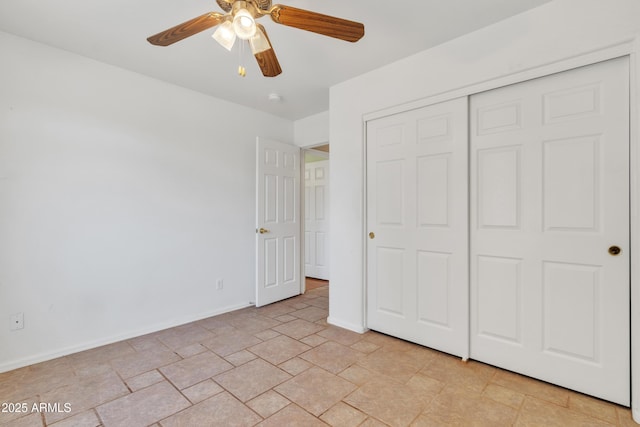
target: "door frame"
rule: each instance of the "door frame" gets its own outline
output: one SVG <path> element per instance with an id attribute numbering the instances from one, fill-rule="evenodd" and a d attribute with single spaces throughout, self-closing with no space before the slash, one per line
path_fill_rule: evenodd
<path id="1" fill-rule="evenodd" d="M 366 157 L 367 135 L 366 129 L 368 121 L 466 96 L 522 82 L 624 56 L 629 56 L 630 93 L 629 98 L 630 105 L 629 136 L 630 156 L 629 163 L 630 177 L 629 194 L 630 210 L 630 279 L 631 333 L 630 340 L 631 356 L 631 406 L 633 419 L 640 424 L 640 146 L 640 71 L 640 35 L 623 38 L 616 43 L 595 49 L 589 52 L 498 77 L 483 82 L 462 87 L 415 101 L 364 114 L 362 118 L 363 174 L 362 227 L 361 234 L 363 249 L 362 267 L 363 289 L 362 309 L 364 330 L 367 331 L 367 293 L 368 289 L 366 241 L 367 225 L 367 166 Z"/>
<path id="2" fill-rule="evenodd" d="M 330 160 L 330 153 L 325 151 L 317 150 L 314 148 L 326 145 L 330 145 L 330 143 L 328 142 L 316 143 L 306 146 L 298 147 L 301 149 L 300 162 L 300 212 L 301 220 L 300 253 L 301 295 L 306 292 L 305 252 L 305 231 L 306 227 L 304 211 L 305 207 L 305 194 L 304 177 L 306 161 L 305 160 L 305 153 L 310 152 L 320 157 L 324 157 L 328 160 Z M 329 179 L 328 185 L 330 190 L 331 179 Z"/>
<path id="3" fill-rule="evenodd" d="M 305 173 L 306 163 L 305 154 L 310 153 L 315 156 L 323 158 L 326 161 L 330 161 L 330 153 L 328 152 L 314 149 L 314 147 L 329 145 L 328 142 L 310 147 L 301 147 L 301 156 L 300 154 L 301 162 L 301 180 L 300 184 L 301 188 L 301 194 L 300 198 L 301 206 L 300 210 L 301 218 L 301 252 L 300 254 L 302 266 L 302 283 L 303 281 L 302 293 L 306 292 L 306 277 L 305 250 L 306 210 Z M 330 177 L 326 184 L 329 188 L 329 195 L 330 193 Z M 330 220 L 330 214 L 329 216 L 329 222 Z M 330 252 L 330 247 L 328 249 Z"/>

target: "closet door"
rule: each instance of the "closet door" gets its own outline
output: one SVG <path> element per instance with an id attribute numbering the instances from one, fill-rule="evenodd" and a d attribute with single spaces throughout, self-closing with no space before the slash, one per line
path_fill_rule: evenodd
<path id="1" fill-rule="evenodd" d="M 329 159 L 305 164 L 305 276 L 325 280 L 329 280 L 329 163 Z"/>
<path id="2" fill-rule="evenodd" d="M 463 357 L 468 357 L 468 156 L 467 99 L 463 98 L 371 121 L 367 125 L 367 326 L 372 329 Z"/>
<path id="3" fill-rule="evenodd" d="M 630 404 L 629 214 L 629 65 L 626 57 L 471 96 L 471 358 L 498 366 L 624 405 Z"/>

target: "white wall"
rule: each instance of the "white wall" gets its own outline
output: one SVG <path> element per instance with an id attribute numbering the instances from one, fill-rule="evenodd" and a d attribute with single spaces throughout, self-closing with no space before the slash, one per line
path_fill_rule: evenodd
<path id="1" fill-rule="evenodd" d="M 292 143 L 294 123 L 0 32 L 2 59 L 0 70 L 0 372 L 54 356 L 159 329 L 242 306 L 254 300 L 255 146 L 256 135 Z M 9 315 L 24 311 L 25 329 L 9 332 Z M 224 289 L 218 292 L 214 286 L 217 278 L 224 278 Z"/>
<path id="2" fill-rule="evenodd" d="M 294 122 L 294 144 L 300 147 L 310 147 L 319 145 L 329 143 L 329 111 L 320 113 L 300 119 Z"/>
<path id="3" fill-rule="evenodd" d="M 640 32 L 640 0 L 556 0 L 538 8 L 335 86 L 331 90 L 330 104 L 331 176 L 331 229 L 334 236 L 331 247 L 332 283 L 330 295 L 330 322 L 360 332 L 365 328 L 363 303 L 365 282 L 363 273 L 364 245 L 364 213 L 363 209 L 364 161 L 363 116 L 384 109 L 413 101 L 454 91 L 459 95 L 472 94 L 473 86 L 495 79 L 519 73 L 610 45 Z"/>

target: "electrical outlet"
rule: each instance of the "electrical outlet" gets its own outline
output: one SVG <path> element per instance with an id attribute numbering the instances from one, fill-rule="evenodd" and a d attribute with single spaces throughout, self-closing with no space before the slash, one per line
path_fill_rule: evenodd
<path id="1" fill-rule="evenodd" d="M 20 312 L 21 313 L 16 313 L 11 315 L 10 320 L 10 330 L 14 331 L 19 330 L 24 328 L 24 314 Z"/>
<path id="2" fill-rule="evenodd" d="M 218 290 L 222 290 L 223 288 L 223 279 L 217 279 L 216 284 L 216 289 Z"/>

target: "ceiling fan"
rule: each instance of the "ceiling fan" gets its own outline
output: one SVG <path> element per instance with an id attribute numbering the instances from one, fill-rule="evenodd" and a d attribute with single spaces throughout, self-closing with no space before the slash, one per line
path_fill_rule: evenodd
<path id="1" fill-rule="evenodd" d="M 364 24 L 297 8 L 278 4 L 272 5 L 272 0 L 216 0 L 218 4 L 226 13 L 209 12 L 147 38 L 150 43 L 159 46 L 167 46 L 215 26 L 219 26 L 213 35 L 214 39 L 228 50 L 231 50 L 236 38 L 247 40 L 262 72 L 265 77 L 275 77 L 282 72 L 280 65 L 263 26 L 255 22 L 268 14 L 276 23 L 351 42 L 355 42 L 364 36 Z M 244 68 L 240 67 L 239 71 L 240 75 L 244 75 Z"/>

